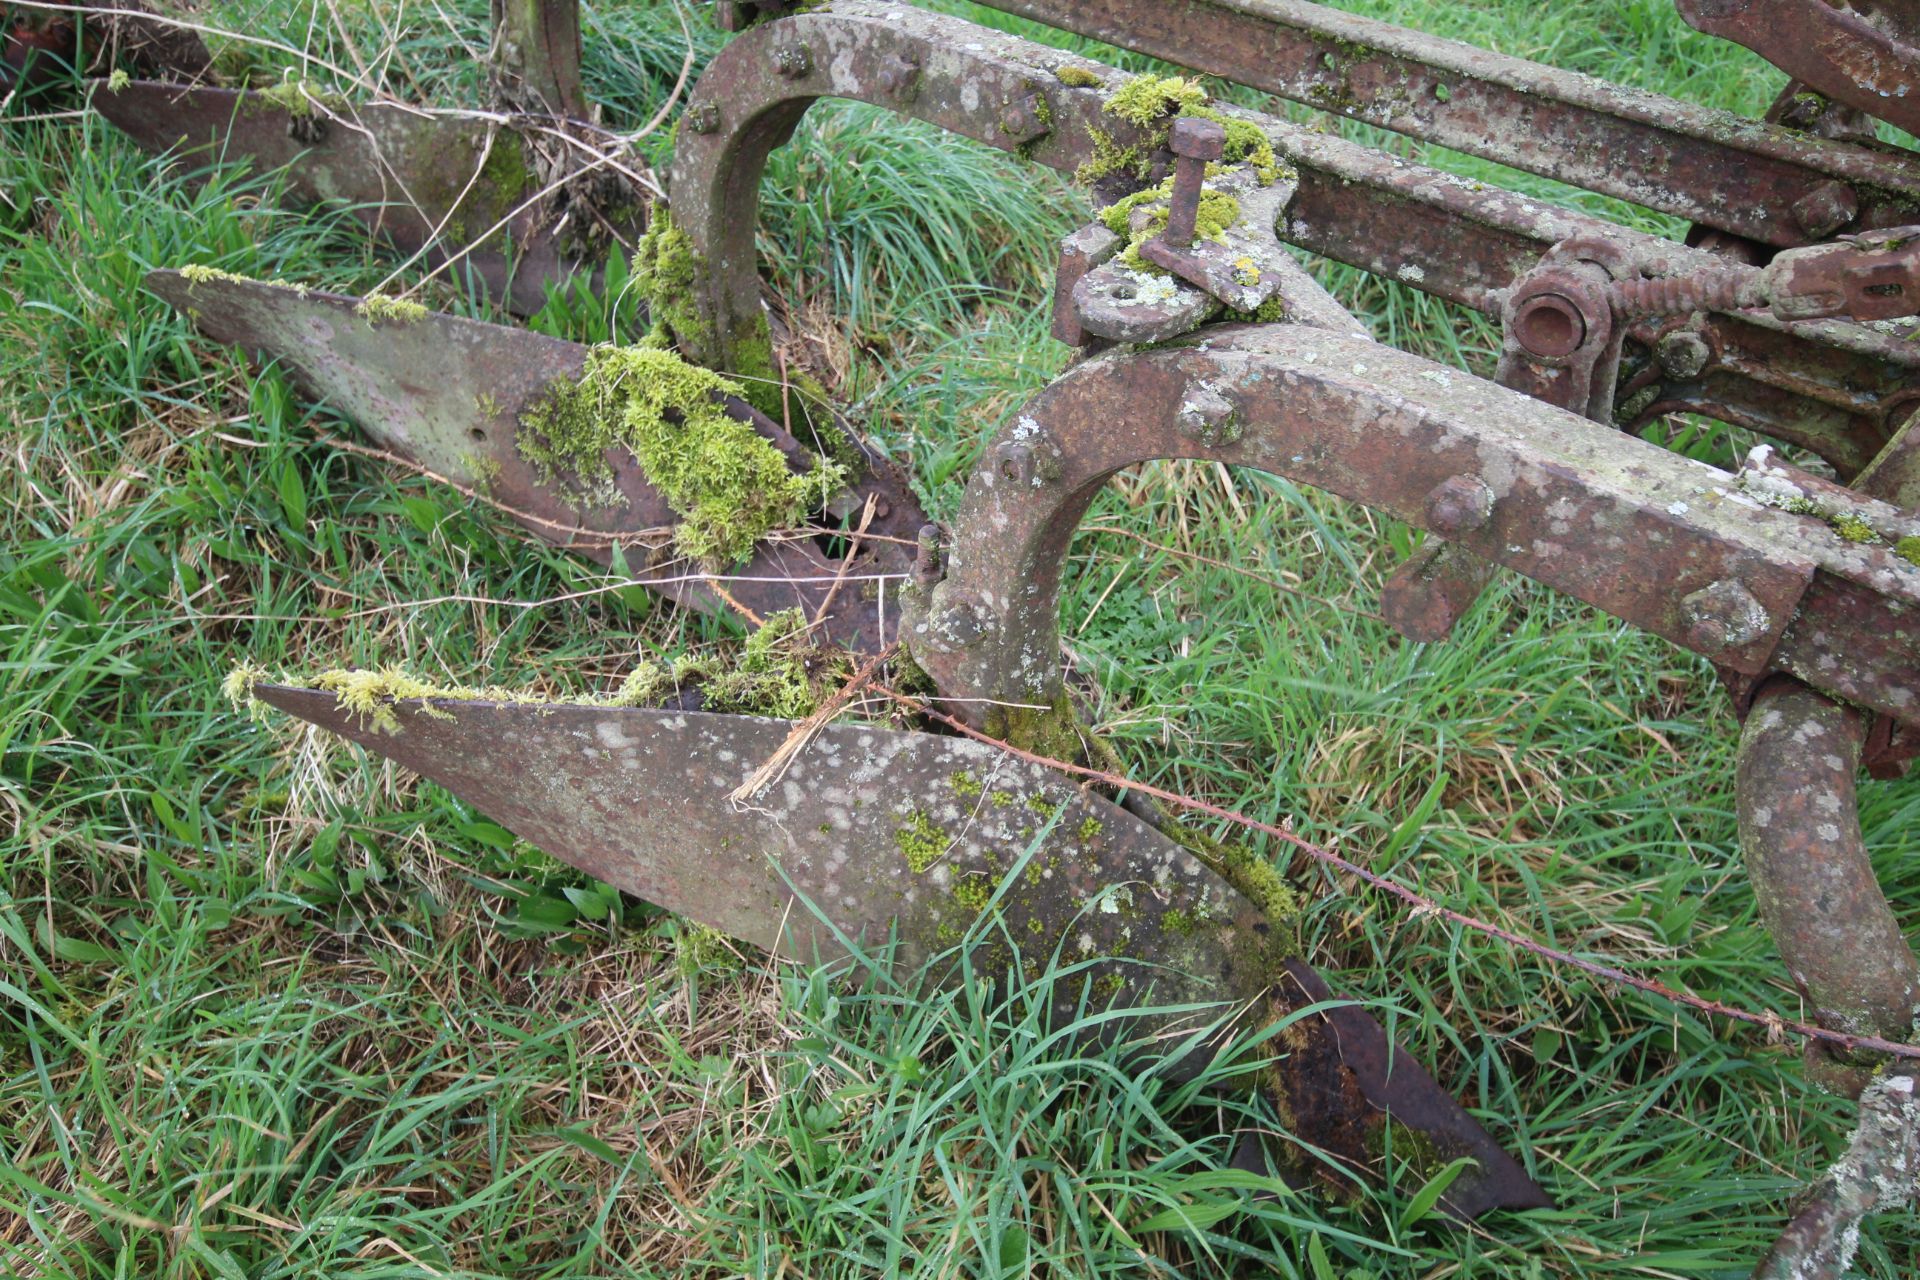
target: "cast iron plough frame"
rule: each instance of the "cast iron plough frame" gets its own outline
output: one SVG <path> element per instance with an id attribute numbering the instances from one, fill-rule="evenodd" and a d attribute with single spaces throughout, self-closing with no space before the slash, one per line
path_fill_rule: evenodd
<path id="1" fill-rule="evenodd" d="M 1217 117 L 1260 133 L 1283 169 L 1245 243 L 1286 315 L 1272 324 L 1221 323 L 1221 287 L 1184 268 L 1147 345 L 1114 345 L 1129 297 L 1082 286 L 1109 268 L 1115 237 L 1092 229 L 1063 245 L 1055 330 L 1082 358 L 994 437 L 950 529 L 927 528 L 902 612 L 848 632 L 850 645 L 874 653 L 898 635 L 959 720 L 978 727 L 990 705 L 1053 705 L 1065 696 L 1058 637 L 1059 577 L 1078 521 L 1111 475 L 1144 461 L 1183 457 L 1257 468 L 1361 502 L 1431 536 L 1388 587 L 1387 617 L 1415 639 L 1441 640 L 1500 564 L 1710 659 L 1744 720 L 1737 790 L 1741 836 L 1762 913 L 1817 1022 L 1842 1035 L 1908 1042 L 1920 1013 L 1920 967 L 1876 881 L 1856 821 L 1856 768 L 1896 777 L 1920 750 L 1920 552 L 1920 444 L 1908 422 L 1920 405 L 1920 343 L 1868 318 L 1868 295 L 1897 298 L 1884 315 L 1912 314 L 1920 270 L 1904 234 L 1920 206 L 1920 154 L 1875 143 L 1870 116 L 1920 125 L 1917 6 L 1679 0 L 1688 22 L 1751 46 L 1795 75 L 1764 122 L 1749 121 L 1292 0 L 989 0 L 1002 10 L 1689 221 L 1686 243 L 1640 233 L 1255 112 L 1214 104 Z M 1114 118 L 1107 103 L 1124 75 L 1100 63 L 886 0 L 839 0 L 801 13 L 779 3 L 721 4 L 721 24 L 742 33 L 707 67 L 685 104 L 671 175 L 672 216 L 699 258 L 695 324 L 677 334 L 685 356 L 717 371 L 765 367 L 766 319 L 754 239 L 766 159 L 822 97 L 865 101 L 1068 173 L 1128 147 L 1147 157 L 1133 177 L 1101 174 L 1103 196 L 1177 177 L 1168 216 L 1187 229 L 1216 138 L 1204 127 L 1175 134 Z M 1369 271 L 1493 317 L 1505 333 L 1497 381 L 1478 379 L 1378 344 L 1287 256 L 1284 244 Z M 499 96 L 516 110 L 582 116 L 574 0 L 497 0 Z M 1758 449 L 1737 474 L 1683 458 L 1628 434 L 1669 412 L 1697 412 L 1805 450 L 1833 470 L 1829 480 Z M 1876 1202 L 1835 1175 L 1756 1275 L 1836 1275 L 1843 1228 Z M 1838 305 L 1785 291 L 1763 310 L 1748 264 L 1791 263 L 1800 251 L 1809 290 L 1855 275 Z M 1851 1094 L 1869 1086 L 1870 1057 L 1815 1053 L 1821 1079 Z M 1161 239 L 1142 253 L 1172 266 L 1193 246 Z M 537 257 L 519 265 L 535 285 L 564 267 Z M 1882 1076 L 1912 1089 L 1912 1059 Z M 445 228 L 427 225 L 402 236 L 426 246 Z M 262 135 L 262 155 L 300 151 Z M 1843 231 L 1863 238 L 1820 256 Z"/>

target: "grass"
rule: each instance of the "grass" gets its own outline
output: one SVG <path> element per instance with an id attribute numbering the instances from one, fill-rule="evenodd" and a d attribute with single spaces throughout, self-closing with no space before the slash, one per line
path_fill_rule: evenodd
<path id="1" fill-rule="evenodd" d="M 639 659 L 735 645 L 737 632 L 616 589 L 591 568 L 531 541 L 482 505 L 324 444 L 352 429 L 205 341 L 138 286 L 144 269 L 190 262 L 364 290 L 392 268 L 338 217 L 278 213 L 275 175 L 165 168 L 90 119 L 7 125 L 0 151 L 0 842 L 0 1273 L 32 1277 L 923 1276 L 1654 1277 L 1741 1277 L 1846 1131 L 1848 1108 L 1809 1090 L 1793 1047 L 1560 972 L 1296 864 L 1316 955 L 1528 1162 L 1562 1207 L 1458 1230 L 1418 1212 L 1411 1178 L 1350 1205 L 1303 1193 L 1264 1202 L 1220 1167 L 1233 1124 L 1271 1124 L 1256 1099 L 1205 1094 L 1048 1035 L 1036 1015 L 1069 966 L 1008 994 L 777 966 L 565 869 L 442 793 L 322 736 L 229 713 L 216 685 L 239 658 L 298 669 L 392 661 L 451 682 L 607 690 Z M 1138 776 L 1281 822 L 1466 911 L 1707 996 L 1801 1016 L 1742 878 L 1731 817 L 1731 715 L 1704 664 L 1523 580 L 1503 577 L 1444 646 L 1406 645 L 1369 616 L 1383 578 L 1411 546 L 1406 529 L 1272 478 L 1189 464 L 1148 467 L 1113 484 L 1075 548 L 1064 634 L 1102 689 L 1099 720 Z M 821 107 L 774 162 L 762 242 L 796 345 L 872 435 L 910 462 L 932 510 L 950 513 L 981 443 L 1064 364 L 1044 321 L 1050 247 L 1085 211 L 1052 177 L 865 109 Z M 1777 78 L 1744 53 L 1688 33 L 1665 3 L 1376 2 L 1353 7 L 1604 76 L 1756 114 Z M 389 0 L 335 7 L 225 2 L 208 12 L 413 98 L 475 102 L 484 5 L 437 6 L 431 22 Z M 588 76 L 614 128 L 638 128 L 677 80 L 687 48 L 676 6 L 593 6 Z M 1485 324 L 1391 284 L 1329 269 L 1327 280 L 1398 344 L 1484 372 L 1493 343 Z M 1920 851 L 1920 789 L 1866 784 L 1862 819 L 1903 919 L 1920 919 L 1920 889 L 1893 876 Z M 558 299 L 536 325 L 582 339 L 633 337 L 629 310 Z M 1873 1276 L 1912 1272 L 1920 1230 L 1893 1214 L 1868 1226 L 1861 1266 Z M 1391 140 L 1394 148 L 1559 199 L 1552 185 Z M 256 44 L 250 56 L 270 78 L 295 59 Z M 1710 432 L 1688 447 L 1724 460 L 1733 442 Z M 701 57 L 720 42 L 688 13 Z"/>

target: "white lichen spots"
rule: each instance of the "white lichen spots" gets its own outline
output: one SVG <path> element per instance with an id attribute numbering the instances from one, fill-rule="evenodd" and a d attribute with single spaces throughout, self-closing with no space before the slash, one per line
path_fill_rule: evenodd
<path id="1" fill-rule="evenodd" d="M 1685 501 L 1676 500 L 1668 505 L 1666 509 L 1669 514 L 1676 516 L 1684 516 L 1689 513 L 1690 507 Z"/>
<path id="2" fill-rule="evenodd" d="M 1769 828 L 1773 817 L 1773 810 L 1768 806 L 1757 806 L 1752 811 L 1752 821 L 1754 826 L 1763 830 Z"/>
<path id="3" fill-rule="evenodd" d="M 1397 277 L 1402 281 L 1413 284 L 1417 284 L 1425 279 L 1426 271 L 1418 264 L 1411 261 L 1402 265 L 1396 272 Z"/>
<path id="4" fill-rule="evenodd" d="M 1829 843 L 1834 843 L 1840 841 L 1842 833 L 1839 826 L 1832 823 L 1821 823 L 1816 826 L 1815 832 L 1818 838 Z"/>
<path id="5" fill-rule="evenodd" d="M 1453 378 L 1444 371 L 1434 369 L 1421 371 L 1419 376 L 1428 381 L 1444 389 L 1451 388 L 1453 384 Z"/>
<path id="6" fill-rule="evenodd" d="M 620 720 L 610 717 L 597 720 L 595 724 L 595 735 L 602 745 L 610 750 L 616 751 L 636 745 L 636 741 L 625 733 Z"/>

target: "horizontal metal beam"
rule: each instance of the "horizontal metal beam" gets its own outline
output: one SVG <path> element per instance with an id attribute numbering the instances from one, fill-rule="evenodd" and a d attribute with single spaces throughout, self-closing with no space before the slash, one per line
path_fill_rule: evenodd
<path id="1" fill-rule="evenodd" d="M 1823 199 L 1836 183 L 1847 188 L 1862 227 L 1909 222 L 1920 187 L 1920 157 L 1886 154 L 1809 135 L 1298 0 L 984 0 L 989 6 L 1405 134 L 1775 246 L 1802 244 L 1838 230 Z"/>

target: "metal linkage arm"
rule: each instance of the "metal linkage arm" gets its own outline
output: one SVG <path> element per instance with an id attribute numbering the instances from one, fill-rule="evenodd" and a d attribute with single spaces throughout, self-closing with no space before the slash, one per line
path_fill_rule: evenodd
<path id="1" fill-rule="evenodd" d="M 1920 716 L 1920 569 L 1885 547 L 1851 543 L 1820 521 L 1771 507 L 1742 491 L 1736 477 L 1481 380 L 1352 337 L 1293 325 L 1210 331 L 1202 345 L 1095 356 L 1058 380 L 997 437 L 969 487 L 943 581 L 926 586 L 903 631 L 919 662 L 952 697 L 1024 704 L 1049 702 L 1059 695 L 1058 590 L 1068 548 L 1083 513 L 1113 473 L 1151 458 L 1199 458 L 1258 468 L 1341 495 L 1424 529 L 1748 675 L 1782 669 L 1827 692 L 1901 720 Z"/>
<path id="2" fill-rule="evenodd" d="M 1851 225 L 1882 226 L 1910 220 L 1911 198 L 1920 192 L 1920 158 L 1819 141 L 1792 131 L 1298 0 L 985 0 L 991 6 L 1445 146 L 1776 246 L 1800 245 Z M 1820 0 L 1804 0 L 1804 8 L 1832 13 Z"/>

